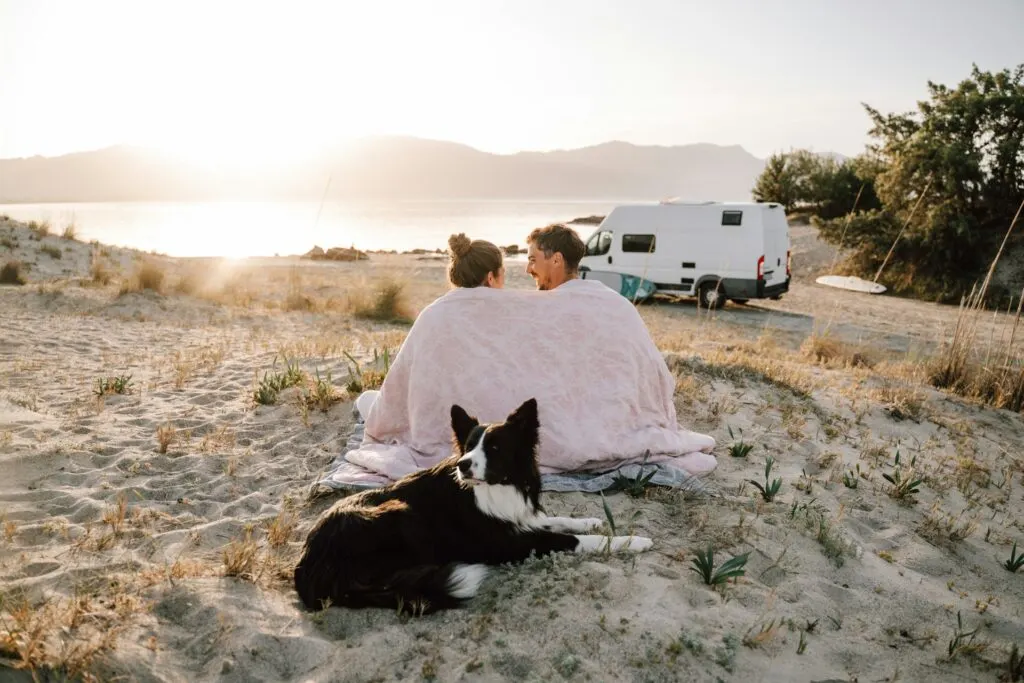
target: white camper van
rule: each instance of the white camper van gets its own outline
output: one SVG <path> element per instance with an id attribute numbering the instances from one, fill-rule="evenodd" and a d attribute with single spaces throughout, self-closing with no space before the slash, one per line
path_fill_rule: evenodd
<path id="1" fill-rule="evenodd" d="M 654 283 L 662 293 L 698 296 L 703 307 L 716 308 L 728 299 L 741 304 L 756 298 L 778 298 L 790 288 L 790 245 L 789 228 L 783 206 L 775 203 L 686 202 L 671 200 L 658 203 L 617 206 L 608 214 L 586 241 L 586 253 L 579 266 L 585 278 L 587 271 L 608 271 L 637 276 Z"/>

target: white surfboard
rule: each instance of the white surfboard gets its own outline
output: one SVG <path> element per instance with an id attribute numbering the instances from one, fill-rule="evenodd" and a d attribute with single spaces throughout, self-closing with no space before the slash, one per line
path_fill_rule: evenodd
<path id="1" fill-rule="evenodd" d="M 827 286 L 858 292 L 872 294 L 880 294 L 885 292 L 887 288 L 883 285 L 854 276 L 825 275 L 817 278 L 816 283 Z"/>

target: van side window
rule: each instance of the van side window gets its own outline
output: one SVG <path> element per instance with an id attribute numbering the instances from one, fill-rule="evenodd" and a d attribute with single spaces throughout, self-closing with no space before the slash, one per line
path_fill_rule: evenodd
<path id="1" fill-rule="evenodd" d="M 740 226 L 742 223 L 742 219 L 743 211 L 731 211 L 727 210 L 722 212 L 722 220 L 721 224 L 724 226 Z"/>
<path id="2" fill-rule="evenodd" d="M 608 253 L 612 242 L 612 233 L 605 231 L 600 231 L 591 236 L 586 245 L 585 256 L 599 256 Z"/>
<path id="3" fill-rule="evenodd" d="M 655 251 L 656 243 L 655 235 L 651 234 L 624 234 L 622 237 L 622 251 L 625 253 L 649 253 Z"/>

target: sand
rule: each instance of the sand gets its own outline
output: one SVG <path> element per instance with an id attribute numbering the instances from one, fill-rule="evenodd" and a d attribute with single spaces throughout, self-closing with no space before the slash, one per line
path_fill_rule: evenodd
<path id="1" fill-rule="evenodd" d="M 190 681 L 590 680 L 595 681 L 996 681 L 1004 670 L 1013 644 L 1024 645 L 1024 575 L 1003 568 L 1015 541 L 1024 545 L 1022 415 L 936 390 L 923 381 L 923 366 L 956 319 L 956 308 L 827 290 L 811 284 L 832 255 L 814 244 L 789 296 L 706 314 L 689 302 L 643 306 L 640 310 L 678 378 L 677 406 L 681 423 L 718 439 L 719 469 L 708 479 L 721 494 L 710 498 L 656 488 L 607 495 L 617 526 L 655 539 L 655 550 L 642 555 L 558 556 L 493 571 L 480 596 L 464 609 L 411 619 L 389 610 L 303 610 L 290 584 L 290 569 L 313 520 L 337 498 L 309 494 L 353 427 L 349 356 L 364 365 L 399 346 L 408 326 L 359 318 L 352 313 L 386 279 L 404 282 L 411 314 L 444 292 L 444 261 L 423 256 L 371 254 L 369 262 L 327 263 L 285 258 L 236 261 L 174 259 L 32 233 L 26 225 L 0 220 L 0 259 L 31 263 L 26 286 L 0 286 L 3 338 L 0 354 L 0 680 L 28 680 L 64 672 L 95 680 Z M 711 546 L 716 563 L 747 553 L 746 575 L 713 589 L 689 568 L 696 553 Z M 306 377 L 267 406 L 253 401 L 266 372 L 280 371 L 295 362 Z M 544 501 L 553 514 L 604 517 L 597 495 L 548 493 Z M 134 268 L 145 261 L 164 274 L 163 293 L 130 290 Z M 770 502 L 747 480 L 762 481 L 768 455 L 783 486 Z M 912 462 L 920 491 L 901 499 L 883 475 L 907 474 Z M 329 370 L 334 394 L 321 405 L 300 400 Z M 508 287 L 531 287 L 519 261 L 509 260 Z M 982 338 L 997 339 L 1006 321 L 986 317 Z M 739 439 L 754 446 L 744 458 L 729 455 Z M 110 279 L 90 275 L 97 259 Z"/>

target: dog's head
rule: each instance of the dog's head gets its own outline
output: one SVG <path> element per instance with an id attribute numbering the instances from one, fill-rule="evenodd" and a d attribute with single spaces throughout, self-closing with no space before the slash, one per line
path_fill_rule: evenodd
<path id="1" fill-rule="evenodd" d="M 513 485 L 527 493 L 539 489 L 539 473 L 536 461 L 539 426 L 537 403 L 532 397 L 510 413 L 503 423 L 481 424 L 456 403 L 451 409 L 452 427 L 458 453 L 456 476 L 461 481 L 471 485 L 481 484 L 496 485 L 500 484 Z"/>

